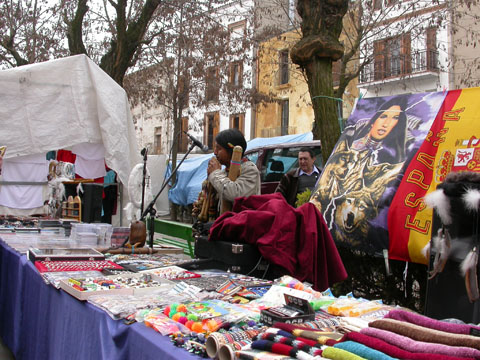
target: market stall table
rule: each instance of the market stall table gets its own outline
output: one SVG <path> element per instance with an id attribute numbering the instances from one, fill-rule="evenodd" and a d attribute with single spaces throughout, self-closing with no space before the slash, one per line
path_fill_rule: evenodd
<path id="1" fill-rule="evenodd" d="M 67 359 L 71 360 L 98 359 L 200 359 L 181 348 L 176 348 L 169 339 L 140 323 L 129 325 L 109 317 L 105 312 L 86 302 L 81 302 L 70 295 L 45 283 L 35 267 L 24 255 L 20 255 L 0 239 L 0 336 L 17 360 L 26 359 Z"/>

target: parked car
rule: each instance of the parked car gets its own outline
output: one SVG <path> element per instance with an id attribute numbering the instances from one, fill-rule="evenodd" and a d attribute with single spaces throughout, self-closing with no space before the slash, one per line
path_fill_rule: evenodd
<path id="1" fill-rule="evenodd" d="M 323 169 L 320 140 L 315 141 L 292 143 L 273 144 L 245 151 L 245 156 L 257 165 L 261 175 L 261 193 L 266 194 L 274 192 L 282 176 L 292 168 L 298 167 L 298 153 L 301 148 L 305 147 L 312 148 L 316 157 L 315 163 L 318 168 Z"/>

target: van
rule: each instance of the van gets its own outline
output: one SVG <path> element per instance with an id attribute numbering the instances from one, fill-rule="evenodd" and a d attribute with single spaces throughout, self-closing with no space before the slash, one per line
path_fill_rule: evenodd
<path id="1" fill-rule="evenodd" d="M 267 145 L 263 147 L 257 147 L 245 152 L 245 156 L 251 161 L 256 164 L 260 172 L 261 180 L 261 193 L 266 194 L 274 192 L 284 174 L 294 168 L 298 167 L 298 153 L 302 147 L 311 148 L 314 152 L 316 159 L 315 164 L 319 169 L 323 169 L 320 140 L 306 142 L 288 143 Z"/>

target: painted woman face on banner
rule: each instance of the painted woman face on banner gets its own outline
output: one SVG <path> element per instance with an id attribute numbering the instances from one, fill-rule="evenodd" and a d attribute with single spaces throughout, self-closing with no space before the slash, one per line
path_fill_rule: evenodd
<path id="1" fill-rule="evenodd" d="M 441 93 L 422 93 L 422 94 L 372 98 L 359 100 L 336 146 L 325 166 L 311 200 L 322 212 L 334 239 L 338 243 L 373 253 L 388 247 L 387 216 L 388 207 L 404 168 L 425 138 L 444 97 Z"/>

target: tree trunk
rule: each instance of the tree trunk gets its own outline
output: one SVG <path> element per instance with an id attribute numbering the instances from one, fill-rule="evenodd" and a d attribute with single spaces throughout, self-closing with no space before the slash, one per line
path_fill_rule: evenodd
<path id="1" fill-rule="evenodd" d="M 312 131 L 314 139 L 320 139 L 322 146 L 322 153 L 323 163 L 325 164 L 335 145 L 340 133 L 340 128 L 338 120 L 337 105 L 334 95 L 332 84 L 332 62 L 330 58 L 324 58 L 316 57 L 305 67 L 305 71 L 308 81 L 309 92 L 311 96 L 315 119 L 315 124 Z"/>

